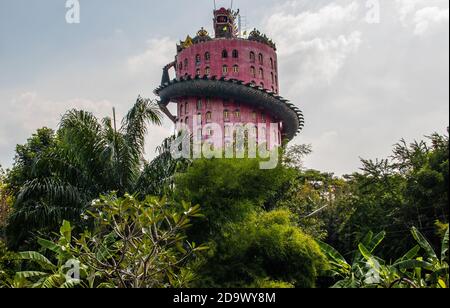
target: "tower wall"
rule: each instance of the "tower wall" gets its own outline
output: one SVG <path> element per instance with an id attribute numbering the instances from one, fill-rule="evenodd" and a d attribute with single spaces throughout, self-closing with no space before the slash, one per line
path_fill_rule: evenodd
<path id="1" fill-rule="evenodd" d="M 236 38 L 234 39 L 218 39 L 193 45 L 180 52 L 176 58 L 176 74 L 177 78 L 189 76 L 213 76 L 239 80 L 245 83 L 251 83 L 278 94 L 279 89 L 278 80 L 277 55 L 274 49 L 263 43 Z M 210 137 L 207 124 L 215 123 L 222 127 L 223 135 L 227 131 L 226 126 L 236 124 L 246 125 L 251 123 L 258 127 L 256 135 L 267 142 L 270 148 L 281 143 L 281 136 L 279 119 L 272 117 L 269 110 L 251 108 L 243 101 L 227 100 L 210 97 L 184 97 L 178 99 L 177 126 L 187 125 L 193 133 L 200 122 L 197 118 L 201 118 L 201 124 L 205 126 L 202 132 L 204 141 L 220 143 L 218 139 L 223 138 L 223 146 L 227 143 L 230 136 L 219 136 L 215 131 Z M 277 131 L 271 131 L 271 123 L 278 123 Z M 223 57 L 225 52 L 228 57 Z M 225 65 L 227 69 L 223 70 Z"/>

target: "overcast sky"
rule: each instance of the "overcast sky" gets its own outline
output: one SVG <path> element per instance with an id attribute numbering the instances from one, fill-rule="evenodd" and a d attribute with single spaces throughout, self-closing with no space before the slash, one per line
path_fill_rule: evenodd
<path id="1" fill-rule="evenodd" d="M 292 142 L 313 144 L 314 153 L 306 160 L 307 167 L 343 174 L 355 171 L 360 167 L 359 157 L 382 158 L 389 155 L 393 144 L 403 137 L 411 141 L 436 131 L 444 133 L 449 123 L 449 0 L 379 0 L 379 21 L 376 13 L 377 1 L 355 0 L 235 0 L 234 4 L 246 18 L 248 29 L 258 28 L 269 35 L 278 45 L 280 72 L 281 94 L 305 111 L 306 129 Z M 12 165 L 15 145 L 24 142 L 36 129 L 44 126 L 57 128 L 60 117 L 68 108 L 80 108 L 94 112 L 99 117 L 110 115 L 113 105 L 122 115 L 131 107 L 138 95 L 154 98 L 152 91 L 159 83 L 163 66 L 174 59 L 176 43 L 188 34 L 193 35 L 203 26 L 211 32 L 213 0 L 129 0 L 81 0 L 81 24 L 66 24 L 66 0 L 0 0 L 0 164 L 6 167 Z M 147 148 L 147 157 L 152 158 L 156 146 L 173 132 L 172 124 L 167 120 L 162 127 L 150 127 Z M 217 0 L 218 5 L 228 6 L 230 1 Z"/>

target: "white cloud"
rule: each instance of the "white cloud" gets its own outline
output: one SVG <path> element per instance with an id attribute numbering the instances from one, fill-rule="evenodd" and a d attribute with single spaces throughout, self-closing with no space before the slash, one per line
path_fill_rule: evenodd
<path id="1" fill-rule="evenodd" d="M 104 100 L 94 101 L 87 99 L 76 98 L 63 101 L 55 101 L 41 97 L 35 92 L 23 92 L 10 99 L 2 108 L 3 112 L 0 124 L 0 161 L 10 161 L 13 157 L 13 151 L 15 143 L 24 143 L 28 137 L 39 128 L 46 127 L 56 129 L 63 114 L 70 109 L 80 109 L 93 112 L 97 116 L 102 117 L 111 114 L 112 106 L 111 102 Z"/>
<path id="2" fill-rule="evenodd" d="M 167 37 L 162 38 L 157 38 L 151 39 L 147 42 L 147 46 L 145 50 L 139 54 L 132 56 L 127 59 L 127 65 L 129 70 L 133 73 L 137 73 L 145 71 L 154 70 L 157 68 L 161 68 L 165 65 L 169 63 L 171 58 L 167 55 L 171 55 L 175 53 L 175 41 Z"/>
<path id="3" fill-rule="evenodd" d="M 357 52 L 362 43 L 361 31 L 355 30 L 354 26 L 360 17 L 360 5 L 355 1 L 340 5 L 333 3 L 316 10 L 306 10 L 295 1 L 291 1 L 276 8 L 274 13 L 269 16 L 264 23 L 264 28 L 277 43 L 281 62 L 288 72 L 286 77 L 293 77 L 290 82 L 294 82 L 296 88 L 304 88 L 321 83 L 330 83 L 339 73 L 345 64 L 348 57 Z"/>
<path id="4" fill-rule="evenodd" d="M 399 14 L 399 18 L 405 28 L 411 28 L 415 35 L 423 35 L 435 28 L 438 28 L 442 26 L 448 27 L 449 17 L 448 0 L 395 0 Z"/>
<path id="5" fill-rule="evenodd" d="M 415 26 L 414 33 L 417 35 L 422 35 L 429 31 L 431 27 L 436 25 L 438 26 L 448 24 L 449 20 L 449 9 L 442 9 L 438 7 L 428 7 L 421 9 L 416 12 L 414 18 L 414 22 Z"/>

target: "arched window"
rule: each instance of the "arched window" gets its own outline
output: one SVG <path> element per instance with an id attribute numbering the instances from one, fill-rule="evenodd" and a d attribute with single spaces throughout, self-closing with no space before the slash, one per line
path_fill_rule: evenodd
<path id="1" fill-rule="evenodd" d="M 189 105 L 187 101 L 185 104 L 185 114 L 188 114 L 189 112 L 189 108 L 188 107 Z"/>
<path id="2" fill-rule="evenodd" d="M 212 119 L 212 113 L 211 112 L 207 112 L 206 115 L 206 123 L 210 123 Z"/>
<path id="3" fill-rule="evenodd" d="M 238 120 L 240 120 L 241 116 L 241 114 L 240 110 L 236 110 L 234 116 L 235 114 L 235 118 Z"/>
<path id="4" fill-rule="evenodd" d="M 256 83 L 253 79 L 250 84 L 254 86 L 256 86 Z"/>
<path id="5" fill-rule="evenodd" d="M 251 76 L 254 78 L 256 78 L 256 70 L 254 66 L 251 66 L 250 69 Z"/>
<path id="6" fill-rule="evenodd" d="M 222 53 L 222 58 L 228 58 L 228 54 L 227 50 L 223 50 Z"/>
<path id="7" fill-rule="evenodd" d="M 253 126 L 255 127 L 252 127 L 251 132 L 251 137 L 255 139 L 257 139 L 258 135 L 257 131 L 258 132 L 257 126 Z"/>
<path id="8" fill-rule="evenodd" d="M 225 74 L 229 73 L 228 72 L 228 66 L 227 65 L 223 65 L 222 69 L 222 73 Z"/>
<path id="9" fill-rule="evenodd" d="M 212 105 L 211 107 L 211 102 L 210 98 L 206 98 L 206 107 L 208 110 L 211 109 Z"/>
<path id="10" fill-rule="evenodd" d="M 197 101 L 197 110 L 202 110 L 202 101 L 203 100 L 199 99 Z"/>
<path id="11" fill-rule="evenodd" d="M 264 90 L 265 87 L 264 83 L 262 83 L 261 81 L 260 85 Z"/>
<path id="12" fill-rule="evenodd" d="M 184 66 L 186 70 L 188 67 L 188 59 L 185 59 L 184 62 Z"/>
<path id="13" fill-rule="evenodd" d="M 225 137 L 230 137 L 231 135 L 231 127 L 230 125 L 226 125 L 225 128 Z"/>
<path id="14" fill-rule="evenodd" d="M 206 67 L 205 70 L 205 75 L 209 76 L 210 74 L 210 67 Z"/>
<path id="15" fill-rule="evenodd" d="M 201 58 L 200 54 L 197 54 L 196 57 L 196 65 L 200 65 L 201 63 Z"/>
<path id="16" fill-rule="evenodd" d="M 229 116 L 229 112 L 228 110 L 224 110 L 224 120 L 225 122 L 229 122 L 230 120 Z"/>
<path id="17" fill-rule="evenodd" d="M 274 62 L 272 58 L 270 58 L 270 63 L 271 69 L 274 69 Z"/>
<path id="18" fill-rule="evenodd" d="M 267 119 L 265 115 L 266 114 L 261 114 L 261 119 L 262 123 L 267 123 Z"/>
<path id="19" fill-rule="evenodd" d="M 179 64 L 179 70 L 181 71 L 183 68 L 183 64 L 181 61 Z"/>
<path id="20" fill-rule="evenodd" d="M 264 58 L 262 54 L 260 53 L 258 56 L 259 64 L 262 65 L 264 64 Z"/>
<path id="21" fill-rule="evenodd" d="M 210 57 L 211 59 L 210 54 L 209 52 L 205 52 L 205 61 L 210 61 Z"/>
<path id="22" fill-rule="evenodd" d="M 274 74 L 275 73 L 271 72 L 271 77 L 272 85 L 275 81 Z"/>
<path id="23" fill-rule="evenodd" d="M 275 82 L 278 86 L 278 78 L 276 74 L 275 77 Z"/>
<path id="24" fill-rule="evenodd" d="M 181 116 L 183 113 L 183 104 L 180 104 L 179 113 Z"/>
<path id="25" fill-rule="evenodd" d="M 238 58 L 239 57 L 239 53 L 238 50 L 233 50 L 232 55 L 233 58 Z"/>
<path id="26" fill-rule="evenodd" d="M 189 125 L 189 117 L 186 117 L 185 120 L 186 125 Z"/>
<path id="27" fill-rule="evenodd" d="M 275 93 L 275 90 L 273 86 L 271 87 L 271 91 Z"/>
<path id="28" fill-rule="evenodd" d="M 261 67 L 259 70 L 259 77 L 260 79 L 264 79 L 264 71 Z"/>
<path id="29" fill-rule="evenodd" d="M 233 68 L 233 72 L 235 73 L 239 73 L 239 66 L 238 65 L 234 65 Z"/>
<path id="30" fill-rule="evenodd" d="M 196 75 L 199 76 L 201 75 L 201 73 L 200 69 L 197 69 L 196 71 Z"/>
<path id="31" fill-rule="evenodd" d="M 252 50 L 252 52 L 250 52 L 250 62 L 254 63 L 256 58 L 255 54 Z"/>
<path id="32" fill-rule="evenodd" d="M 256 124 L 257 119 L 257 115 L 256 111 L 253 111 L 252 114 L 252 119 Z"/>

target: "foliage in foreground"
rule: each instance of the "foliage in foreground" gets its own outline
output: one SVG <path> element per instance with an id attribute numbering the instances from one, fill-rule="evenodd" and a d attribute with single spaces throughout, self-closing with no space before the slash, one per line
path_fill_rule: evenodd
<path id="1" fill-rule="evenodd" d="M 72 226 L 65 220 L 60 229 L 59 239 L 56 243 L 45 239 L 37 240 L 41 246 L 50 257 L 35 251 L 23 252 L 18 253 L 16 258 L 28 262 L 26 266 L 32 270 L 17 272 L 14 277 L 7 280 L 8 287 L 35 288 L 65 288 L 78 287 L 101 288 L 144 288 L 187 287 L 194 277 L 190 262 L 193 255 L 208 248 L 185 240 L 184 231 L 189 227 L 191 218 L 201 217 L 198 206 L 182 203 L 183 211 L 175 211 L 176 207 L 162 199 L 147 197 L 142 203 L 129 195 L 119 199 L 114 195 L 107 195 L 94 202 L 94 210 L 89 214 L 97 221 L 93 232 L 84 232 L 78 240 L 72 236 Z"/>
<path id="2" fill-rule="evenodd" d="M 222 242 L 215 242 L 215 250 L 210 255 L 204 267 L 200 268 L 199 276 L 204 278 L 199 284 L 203 286 L 211 286 L 231 288 L 236 287 L 265 287 L 288 288 L 296 287 L 305 288 L 311 288 L 316 286 L 316 279 L 327 269 L 327 261 L 316 242 L 310 237 L 304 234 L 292 221 L 292 215 L 287 209 L 268 212 L 255 212 L 247 216 L 244 222 L 231 223 L 224 227 Z"/>
<path id="3" fill-rule="evenodd" d="M 6 226 L 7 218 L 11 210 L 13 199 L 5 182 L 6 174 L 1 165 L 0 166 L 0 233 L 2 233 L 2 229 Z M 1 238 L 1 234 L 0 235 Z"/>
<path id="4" fill-rule="evenodd" d="M 147 99 L 139 98 L 123 120 L 121 126 L 116 128 L 115 119 L 107 118 L 100 121 L 91 113 L 78 110 L 68 111 L 62 118 L 59 129 L 56 133 L 46 128 L 40 130 L 22 146 L 17 146 L 15 164 L 8 176 L 8 183 L 16 199 L 7 229 L 9 247 L 17 248 L 33 238 L 33 232 L 54 232 L 64 219 L 72 221 L 78 226 L 83 224 L 79 219 L 81 213 L 89 206 L 91 201 L 100 195 L 115 191 L 122 197 L 126 192 L 137 193 L 136 186 L 142 176 L 144 148 L 148 122 L 159 125 L 161 113 L 156 103 Z M 27 225 L 26 229 L 21 227 Z"/>
<path id="5" fill-rule="evenodd" d="M 410 231 L 417 243 L 417 245 L 400 258 L 390 264 L 386 261 L 374 255 L 375 250 L 383 240 L 386 234 L 383 232 L 374 236 L 371 232 L 367 235 L 363 242 L 358 245 L 358 251 L 355 255 L 352 264 L 349 264 L 339 252 L 327 244 L 319 243 L 322 249 L 329 259 L 331 266 L 330 274 L 334 277 L 340 279 L 334 286 L 336 288 L 449 288 L 449 282 L 448 252 L 449 248 L 449 232 L 448 228 L 442 241 L 440 254 L 434 251 L 431 245 L 423 235 L 415 228 Z"/>
<path id="6" fill-rule="evenodd" d="M 272 210 L 280 195 L 292 179 L 293 172 L 281 165 L 272 170 L 260 170 L 258 160 L 246 159 L 210 160 L 195 160 L 186 173 L 178 175 L 176 182 L 176 198 L 190 200 L 195 203 L 201 202 L 205 218 L 194 226 L 187 234 L 194 241 L 208 241 L 211 249 L 198 273 L 200 278 L 194 285 L 201 287 L 253 287 L 257 286 L 296 287 L 314 287 L 316 279 L 326 266 L 326 260 L 314 240 L 299 229 L 289 209 Z"/>

